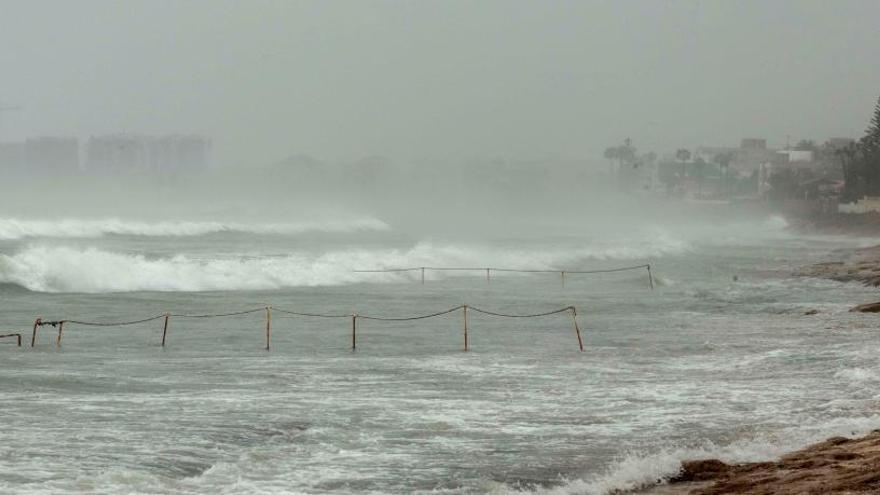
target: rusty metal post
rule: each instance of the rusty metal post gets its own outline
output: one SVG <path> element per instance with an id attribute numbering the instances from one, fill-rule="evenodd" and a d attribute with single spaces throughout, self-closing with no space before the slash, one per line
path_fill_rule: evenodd
<path id="1" fill-rule="evenodd" d="M 652 273 L 652 269 L 650 264 L 648 264 L 647 267 L 647 271 L 648 273 L 650 286 L 651 290 L 654 290 L 654 281 Z"/>
<path id="2" fill-rule="evenodd" d="M 571 312 L 573 320 L 574 328 L 577 338 L 580 352 L 584 351 L 583 343 L 579 326 L 577 320 L 577 313 L 575 307 L 571 307 Z"/>
<path id="3" fill-rule="evenodd" d="M 356 328 L 357 314 L 353 314 L 352 317 L 352 332 L 351 337 L 352 351 L 356 351 Z"/>
<path id="4" fill-rule="evenodd" d="M 265 308 L 266 312 L 266 350 L 268 351 L 270 350 L 271 328 L 271 306 L 268 306 Z"/>
<path id="5" fill-rule="evenodd" d="M 464 348 L 465 353 L 469 350 L 468 335 L 468 306 L 463 304 L 463 328 Z"/>
<path id="6" fill-rule="evenodd" d="M 168 328 L 169 328 L 170 313 L 166 312 L 165 314 L 164 321 L 162 337 L 162 339 L 161 343 L 162 347 L 165 347 Z"/>
<path id="7" fill-rule="evenodd" d="M 38 317 L 35 321 L 33 327 L 31 346 L 32 347 L 36 346 L 35 345 L 35 341 L 37 332 L 37 328 L 42 325 L 42 321 L 41 317 Z"/>
<path id="8" fill-rule="evenodd" d="M 56 347 L 60 347 L 61 345 L 62 335 L 64 323 L 64 320 L 60 320 L 59 323 L 58 333 L 56 341 Z"/>
<path id="9" fill-rule="evenodd" d="M 20 333 L 16 333 L 17 341 L 17 346 L 21 348 L 22 338 Z"/>

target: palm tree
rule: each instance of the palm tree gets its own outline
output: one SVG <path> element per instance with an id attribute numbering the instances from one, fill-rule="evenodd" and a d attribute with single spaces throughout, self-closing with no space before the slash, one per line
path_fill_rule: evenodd
<path id="1" fill-rule="evenodd" d="M 676 158 L 681 161 L 684 162 L 690 160 L 691 156 L 692 156 L 690 151 L 682 148 L 683 149 L 678 149 L 676 152 Z"/>
<path id="2" fill-rule="evenodd" d="M 636 148 L 632 145 L 632 141 L 630 138 L 626 138 L 623 145 L 618 148 L 618 157 L 620 161 L 620 165 L 622 166 L 624 162 L 629 163 L 635 161 L 636 157 Z"/>

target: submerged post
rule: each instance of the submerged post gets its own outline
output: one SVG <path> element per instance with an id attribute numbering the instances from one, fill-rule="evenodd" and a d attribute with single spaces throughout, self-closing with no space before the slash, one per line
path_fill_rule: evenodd
<path id="1" fill-rule="evenodd" d="M 486 268 L 486 278 L 487 284 L 490 284 L 490 268 Z"/>
<path id="2" fill-rule="evenodd" d="M 32 339 L 31 343 L 31 347 L 35 347 L 35 342 L 37 331 L 37 329 L 42 323 L 41 317 L 37 317 L 33 325 Z"/>
<path id="3" fill-rule="evenodd" d="M 63 328 L 64 324 L 64 320 L 62 320 L 58 322 L 58 333 L 56 341 L 56 347 L 60 347 L 61 345 Z"/>
<path id="4" fill-rule="evenodd" d="M 424 285 L 425 283 L 425 267 L 421 267 L 421 285 Z"/>
<path id="5" fill-rule="evenodd" d="M 650 264 L 646 265 L 651 290 L 654 290 L 654 281 L 652 273 L 652 269 Z"/>
<path id="6" fill-rule="evenodd" d="M 0 335 L 0 338 L 15 337 L 16 337 L 17 341 L 17 346 L 21 348 L 21 341 L 22 343 L 21 334 L 19 333 L 12 333 L 8 334 Z"/>
<path id="7" fill-rule="evenodd" d="M 469 349 L 468 340 L 468 305 L 463 305 L 463 328 L 464 350 L 466 353 Z"/>
<path id="8" fill-rule="evenodd" d="M 166 312 L 164 317 L 164 321 L 162 337 L 161 346 L 165 348 L 167 332 L 169 327 L 170 313 Z"/>
<path id="9" fill-rule="evenodd" d="M 352 324 L 351 345 L 352 351 L 356 351 L 356 328 L 357 314 L 353 314 L 352 317 Z"/>
<path id="10" fill-rule="evenodd" d="M 562 271 L 560 272 L 561 276 L 561 282 L 562 288 L 565 288 L 565 271 Z"/>
<path id="11" fill-rule="evenodd" d="M 268 306 L 265 308 L 266 312 L 266 350 L 268 351 L 270 350 L 271 328 L 271 306 Z"/>
<path id="12" fill-rule="evenodd" d="M 573 320 L 574 328 L 577 338 L 580 352 L 583 352 L 584 350 L 581 334 L 577 320 L 577 313 L 575 307 L 570 307 Z"/>

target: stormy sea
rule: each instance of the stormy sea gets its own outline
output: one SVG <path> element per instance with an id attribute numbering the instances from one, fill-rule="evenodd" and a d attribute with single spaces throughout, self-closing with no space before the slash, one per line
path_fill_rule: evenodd
<path id="1" fill-rule="evenodd" d="M 14 337 L 0 339 L 0 493 L 114 493 L 189 494 L 242 493 L 575 493 L 598 494 L 648 485 L 675 473 L 682 458 L 718 457 L 731 461 L 764 459 L 829 436 L 864 432 L 879 427 L 880 376 L 874 371 L 880 349 L 872 316 L 847 312 L 854 303 L 870 299 L 872 290 L 857 285 L 791 275 L 793 269 L 833 257 L 835 250 L 878 244 L 880 240 L 796 234 L 778 217 L 639 227 L 598 235 L 580 224 L 554 236 L 415 236 L 380 218 L 356 215 L 331 221 L 138 221 L 115 218 L 0 218 L 0 334 L 21 333 L 21 348 Z M 575 306 L 584 349 L 581 353 L 570 311 L 533 318 L 511 318 L 468 311 L 468 352 L 463 351 L 463 316 L 461 310 L 421 320 L 394 320 L 440 312 L 463 305 L 505 315 L 541 314 Z M 594 271 L 651 264 L 653 281 L 644 270 L 566 275 L 564 286 L 557 270 Z M 413 271 L 362 273 L 413 267 L 462 267 L 463 271 Z M 352 314 L 388 319 L 358 318 L 356 350 L 352 351 Z M 488 282 L 483 268 L 538 270 L 534 273 L 493 271 Z M 271 306 L 271 349 L 266 349 L 267 306 Z M 172 315 L 162 345 L 165 313 Z M 31 347 L 34 320 L 50 323 L 38 327 Z M 57 323 L 67 319 L 60 344 Z M 138 321 L 126 326 L 85 325 Z M 327 319 L 290 313 L 341 316 Z"/>

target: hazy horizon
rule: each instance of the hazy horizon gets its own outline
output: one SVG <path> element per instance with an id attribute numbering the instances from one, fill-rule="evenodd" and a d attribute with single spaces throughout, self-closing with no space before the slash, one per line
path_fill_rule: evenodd
<path id="1" fill-rule="evenodd" d="M 602 149 L 630 137 L 641 150 L 662 151 L 704 145 L 736 145 L 742 137 L 764 137 L 772 147 L 808 138 L 861 137 L 880 88 L 880 28 L 880 3 L 868 1 L 686 2 L 373 2 L 116 2 L 91 0 L 73 3 L 0 0 L 0 103 L 22 107 L 0 116 L 0 142 L 38 135 L 89 135 L 111 133 L 200 133 L 213 138 L 217 165 L 260 165 L 301 153 L 336 162 L 383 154 L 399 162 L 483 156 L 535 158 L 552 157 L 601 160 Z"/>

